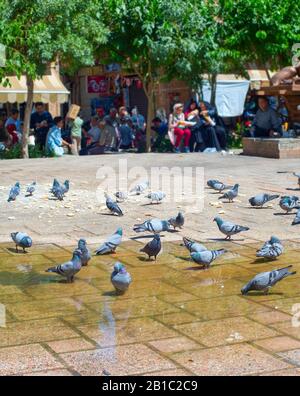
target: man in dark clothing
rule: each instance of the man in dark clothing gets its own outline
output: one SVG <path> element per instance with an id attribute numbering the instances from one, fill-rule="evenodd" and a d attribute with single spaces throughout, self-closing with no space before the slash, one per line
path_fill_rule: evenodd
<path id="1" fill-rule="evenodd" d="M 48 111 L 45 110 L 45 105 L 41 102 L 37 102 L 35 105 L 35 109 L 36 111 L 31 115 L 30 126 L 31 129 L 34 129 L 35 133 L 36 140 L 36 144 L 43 148 L 45 147 L 46 138 L 49 130 L 54 124 L 53 123 L 53 119 L 51 115 Z"/>
<path id="2" fill-rule="evenodd" d="M 268 99 L 265 97 L 259 97 L 258 104 L 259 108 L 254 119 L 250 132 L 252 137 L 281 137 L 282 133 L 281 121 L 277 114 L 275 110 L 272 109 L 269 105 Z"/>
<path id="3" fill-rule="evenodd" d="M 153 146 L 153 149 L 158 149 L 168 132 L 168 123 L 163 121 L 158 117 L 155 117 L 152 121 L 151 129 L 156 132 L 157 135 Z"/>

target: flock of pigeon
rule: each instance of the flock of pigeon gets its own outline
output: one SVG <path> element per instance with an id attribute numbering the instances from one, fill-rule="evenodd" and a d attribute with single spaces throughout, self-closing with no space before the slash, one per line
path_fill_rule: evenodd
<path id="1" fill-rule="evenodd" d="M 148 220 L 141 224 L 135 224 L 133 230 L 138 233 L 145 232 L 153 233 L 153 239 L 144 246 L 140 251 L 146 254 L 149 260 L 156 259 L 162 249 L 160 233 L 170 231 L 177 228 L 181 229 L 184 225 L 185 220 L 183 215 L 180 211 L 178 215 L 166 220 L 154 219 Z M 87 266 L 92 256 L 85 239 L 80 239 L 70 261 L 47 269 L 47 272 L 56 273 L 66 278 L 67 283 L 73 282 L 75 276 L 83 267 Z M 297 273 L 290 271 L 291 266 L 257 274 L 240 290 L 243 295 L 252 290 L 268 293 L 269 289 L 281 280 L 288 276 Z M 190 258 L 205 269 L 209 269 L 214 260 L 228 251 L 224 249 L 210 250 L 203 245 L 183 236 L 183 244 L 190 253 Z M 140 195 L 149 188 L 149 182 L 144 182 L 137 185 L 129 194 L 121 191 L 115 193 L 116 201 L 105 192 L 106 208 L 114 215 L 123 216 L 123 212 L 118 203 L 128 200 L 128 194 Z M 116 261 L 111 276 L 111 281 L 118 294 L 124 293 L 132 281 L 131 277 L 122 263 Z M 280 240 L 273 236 L 256 253 L 257 257 L 273 260 L 280 256 L 284 249 Z M 209 180 L 206 185 L 222 194 L 219 199 L 227 199 L 231 203 L 238 195 L 239 185 L 229 186 L 217 180 Z M 123 230 L 119 227 L 114 234 L 108 237 L 104 243 L 95 251 L 95 255 L 101 255 L 114 253 L 122 241 Z M 249 228 L 215 217 L 214 219 L 221 233 L 225 234 L 225 240 L 230 240 L 233 235 L 249 230 Z M 298 212 L 292 224 L 300 224 L 300 199 L 295 196 L 282 196 L 279 203 L 280 207 L 287 213 L 296 208 Z M 16 251 L 20 246 L 24 252 L 32 246 L 32 240 L 27 234 L 20 232 L 13 232 L 11 236 L 16 246 Z M 50 192 L 57 200 L 63 200 L 71 185 L 67 179 L 62 185 L 55 178 Z M 251 206 L 260 208 L 269 201 L 279 198 L 279 195 L 274 195 L 263 193 L 250 198 L 249 202 Z M 8 202 L 15 201 L 21 192 L 20 183 L 16 183 L 10 190 Z M 150 193 L 145 196 L 153 202 L 159 203 L 165 198 L 165 194 L 160 191 Z M 32 196 L 36 188 L 36 183 L 32 183 L 26 190 L 27 196 Z M 300 187 L 300 174 L 294 173 L 298 181 Z"/>

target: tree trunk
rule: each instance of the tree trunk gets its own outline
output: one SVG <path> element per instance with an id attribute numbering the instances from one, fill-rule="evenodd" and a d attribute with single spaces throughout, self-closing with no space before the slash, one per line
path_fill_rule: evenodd
<path id="1" fill-rule="evenodd" d="M 216 101 L 216 97 L 217 81 L 217 74 L 212 74 L 210 83 L 211 85 L 211 97 L 210 104 L 213 106 L 215 106 Z"/>
<path id="2" fill-rule="evenodd" d="M 30 121 L 32 109 L 33 101 L 34 87 L 34 83 L 32 78 L 28 76 L 27 77 L 27 99 L 25 111 L 24 122 L 22 140 L 22 158 L 29 158 L 28 145 L 29 136 L 30 128 Z"/>
<path id="3" fill-rule="evenodd" d="M 154 117 L 154 113 L 155 109 L 154 104 L 154 93 L 153 89 L 154 89 L 152 82 L 148 85 L 148 89 L 146 94 L 148 100 L 147 113 L 147 120 L 146 139 L 146 152 L 151 152 L 151 134 L 152 136 L 151 124 Z"/>

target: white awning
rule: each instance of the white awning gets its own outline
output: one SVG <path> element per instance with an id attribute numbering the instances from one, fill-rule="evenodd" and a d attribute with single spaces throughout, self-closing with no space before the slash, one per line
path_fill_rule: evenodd
<path id="1" fill-rule="evenodd" d="M 59 74 L 55 69 L 51 69 L 51 74 L 43 76 L 41 79 L 34 81 L 34 102 L 40 101 L 46 103 L 63 103 L 68 101 L 68 96 L 70 93 L 63 84 L 60 78 Z M 27 94 L 26 77 L 22 75 L 19 80 L 16 76 L 7 77 L 10 83 L 11 84 L 5 87 L 0 83 L 0 103 L 10 102 L 11 103 L 21 103 L 26 102 L 27 98 Z"/>

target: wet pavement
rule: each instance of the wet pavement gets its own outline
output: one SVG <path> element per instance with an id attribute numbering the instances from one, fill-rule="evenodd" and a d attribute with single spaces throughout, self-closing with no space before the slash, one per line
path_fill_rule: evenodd
<path id="1" fill-rule="evenodd" d="M 277 261 L 270 262 L 255 258 L 255 252 L 260 244 L 231 242 L 204 243 L 209 247 L 225 247 L 229 252 L 217 259 L 209 270 L 203 270 L 189 259 L 189 253 L 180 243 L 167 241 L 163 239 L 163 250 L 156 262 L 147 260 L 139 251 L 146 239 L 125 242 L 113 255 L 93 257 L 89 265 L 80 271 L 73 284 L 66 284 L 60 276 L 44 272 L 48 267 L 68 260 L 75 246 L 62 247 L 54 244 L 37 244 L 26 254 L 16 253 L 12 243 L 0 244 L 0 301 L 6 308 L 6 327 L 0 328 L 0 375 L 101 375 L 105 374 L 119 375 L 300 375 L 300 323 L 293 316 L 293 306 L 300 303 L 300 240 L 284 241 L 285 252 Z M 273 269 L 290 263 L 298 273 L 284 280 L 272 289 L 269 295 L 258 294 L 243 296 L 239 293 L 242 285 L 258 272 Z M 125 264 L 133 279 L 130 289 L 123 296 L 117 296 L 110 282 L 110 275 L 113 265 L 118 260 Z"/>

